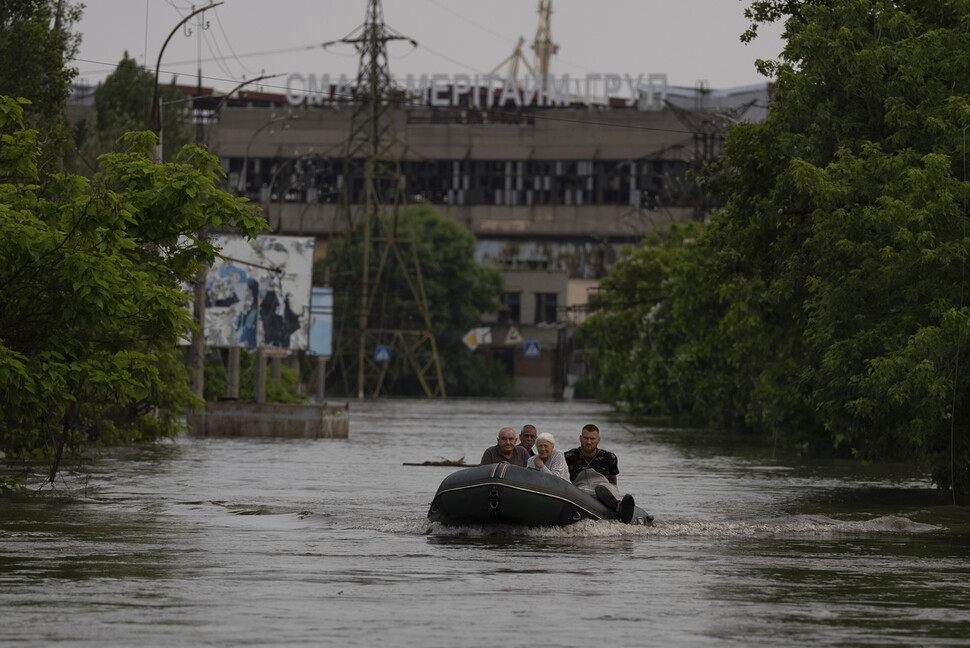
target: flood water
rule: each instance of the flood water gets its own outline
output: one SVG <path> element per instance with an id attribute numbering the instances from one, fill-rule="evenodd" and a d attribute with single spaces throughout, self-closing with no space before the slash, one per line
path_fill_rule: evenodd
<path id="1" fill-rule="evenodd" d="M 687 444 L 676 441 L 681 431 L 625 422 L 597 404 L 490 401 L 391 401 L 352 403 L 349 441 L 184 439 L 148 448 L 93 452 L 45 497 L 0 497 L 0 645 L 9 646 L 517 646 L 970 646 L 970 508 L 955 505 L 916 476 L 841 463 L 775 458 L 770 451 L 726 445 L 714 437 Z M 581 426 L 592 421 L 602 428 L 601 446 L 619 455 L 619 485 L 657 518 L 655 528 L 629 527 L 616 522 L 588 522 L 556 529 L 450 528 L 429 523 L 425 516 L 435 488 L 453 468 L 403 465 L 459 457 L 474 464 L 502 427 L 532 423 L 556 436 L 560 450 L 576 446 Z"/>

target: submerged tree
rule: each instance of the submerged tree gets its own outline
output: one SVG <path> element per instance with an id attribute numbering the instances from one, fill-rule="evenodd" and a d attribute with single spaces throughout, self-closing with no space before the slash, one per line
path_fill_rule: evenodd
<path id="1" fill-rule="evenodd" d="M 765 1 L 752 4 L 755 20 L 786 16 L 786 45 L 778 62 L 760 62 L 761 68 L 778 76 L 772 106 L 765 123 L 739 125 L 730 131 L 722 158 L 707 180 L 725 204 L 697 238 L 692 291 L 677 292 L 677 280 L 690 272 L 668 273 L 669 249 L 638 253 L 618 267 L 616 274 L 658 272 L 672 294 L 653 311 L 653 335 L 670 335 L 680 343 L 651 365 L 647 384 L 685 385 L 694 389 L 692 415 L 720 424 L 730 411 L 733 424 L 768 434 L 785 443 L 825 445 L 861 458 L 908 458 L 931 471 L 936 484 L 970 492 L 970 410 L 960 396 L 970 388 L 967 287 L 964 270 L 968 248 L 965 134 L 970 121 L 970 37 L 965 25 L 970 8 L 967 0 L 812 2 Z M 624 397 L 635 407 L 678 413 L 673 393 L 639 389 Z M 682 319 L 704 313 L 705 327 Z M 600 317 L 617 318 L 625 308 Z M 636 347 L 649 355 L 642 337 Z"/>
<path id="2" fill-rule="evenodd" d="M 230 227 L 254 237 L 264 223 L 245 202 L 216 188 L 223 174 L 216 158 L 193 146 L 185 147 L 178 163 L 157 165 L 151 157 L 154 136 L 146 131 L 125 136 L 126 152 L 103 156 L 100 169 L 93 179 L 58 173 L 41 183 L 37 163 L 41 151 L 36 131 L 23 129 L 21 103 L 0 96 L 0 286 L 0 442 L 0 448 L 8 457 L 50 460 L 52 481 L 65 448 L 86 443 L 149 440 L 173 435 L 180 429 L 183 410 L 194 403 L 178 343 L 193 325 L 182 288 L 217 251 L 197 234 L 208 227 Z"/>

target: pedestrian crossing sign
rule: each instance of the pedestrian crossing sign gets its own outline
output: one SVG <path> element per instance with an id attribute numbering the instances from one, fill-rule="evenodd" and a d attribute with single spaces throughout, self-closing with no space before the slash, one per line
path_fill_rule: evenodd
<path id="1" fill-rule="evenodd" d="M 389 363 L 391 358 L 391 350 L 389 346 L 383 345 L 377 345 L 375 353 L 375 362 L 380 363 Z"/>
<path id="2" fill-rule="evenodd" d="M 524 344 L 524 357 L 529 358 L 536 358 L 540 357 L 540 343 L 537 341 L 526 341 Z"/>

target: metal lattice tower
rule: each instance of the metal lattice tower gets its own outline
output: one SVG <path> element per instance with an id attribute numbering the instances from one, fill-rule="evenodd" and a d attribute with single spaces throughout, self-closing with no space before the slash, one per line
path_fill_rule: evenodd
<path id="1" fill-rule="evenodd" d="M 353 95 L 354 109 L 347 146 L 342 198 L 348 242 L 360 240 L 361 252 L 359 319 L 360 336 L 356 365 L 358 399 L 366 395 L 379 396 L 391 363 L 377 363 L 374 353 L 378 346 L 385 346 L 404 357 L 428 398 L 445 396 L 443 377 L 422 277 L 413 228 L 404 206 L 406 198 L 392 104 L 404 97 L 392 87 L 388 64 L 387 43 L 396 40 L 414 41 L 385 26 L 381 0 L 368 0 L 367 16 L 363 24 L 339 42 L 353 44 L 361 56 Z M 410 311 L 419 315 L 406 320 L 389 321 L 387 304 L 401 304 L 401 299 L 411 299 Z M 390 276 L 393 271 L 403 278 L 406 289 L 391 288 Z M 345 375 L 352 372 L 352 367 L 344 365 Z M 392 294 L 395 289 L 406 294 Z"/>

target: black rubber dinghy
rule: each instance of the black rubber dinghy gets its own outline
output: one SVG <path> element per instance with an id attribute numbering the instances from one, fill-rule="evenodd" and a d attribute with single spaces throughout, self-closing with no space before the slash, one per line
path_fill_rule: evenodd
<path id="1" fill-rule="evenodd" d="M 451 525 L 490 524 L 494 523 L 533 526 L 558 526 L 571 524 L 584 520 L 619 520 L 617 512 L 612 510 L 593 496 L 581 491 L 570 483 L 555 476 L 505 463 L 461 469 L 442 480 L 427 514 L 429 519 Z M 636 507 L 631 524 L 649 525 L 652 519 L 642 508 Z"/>

